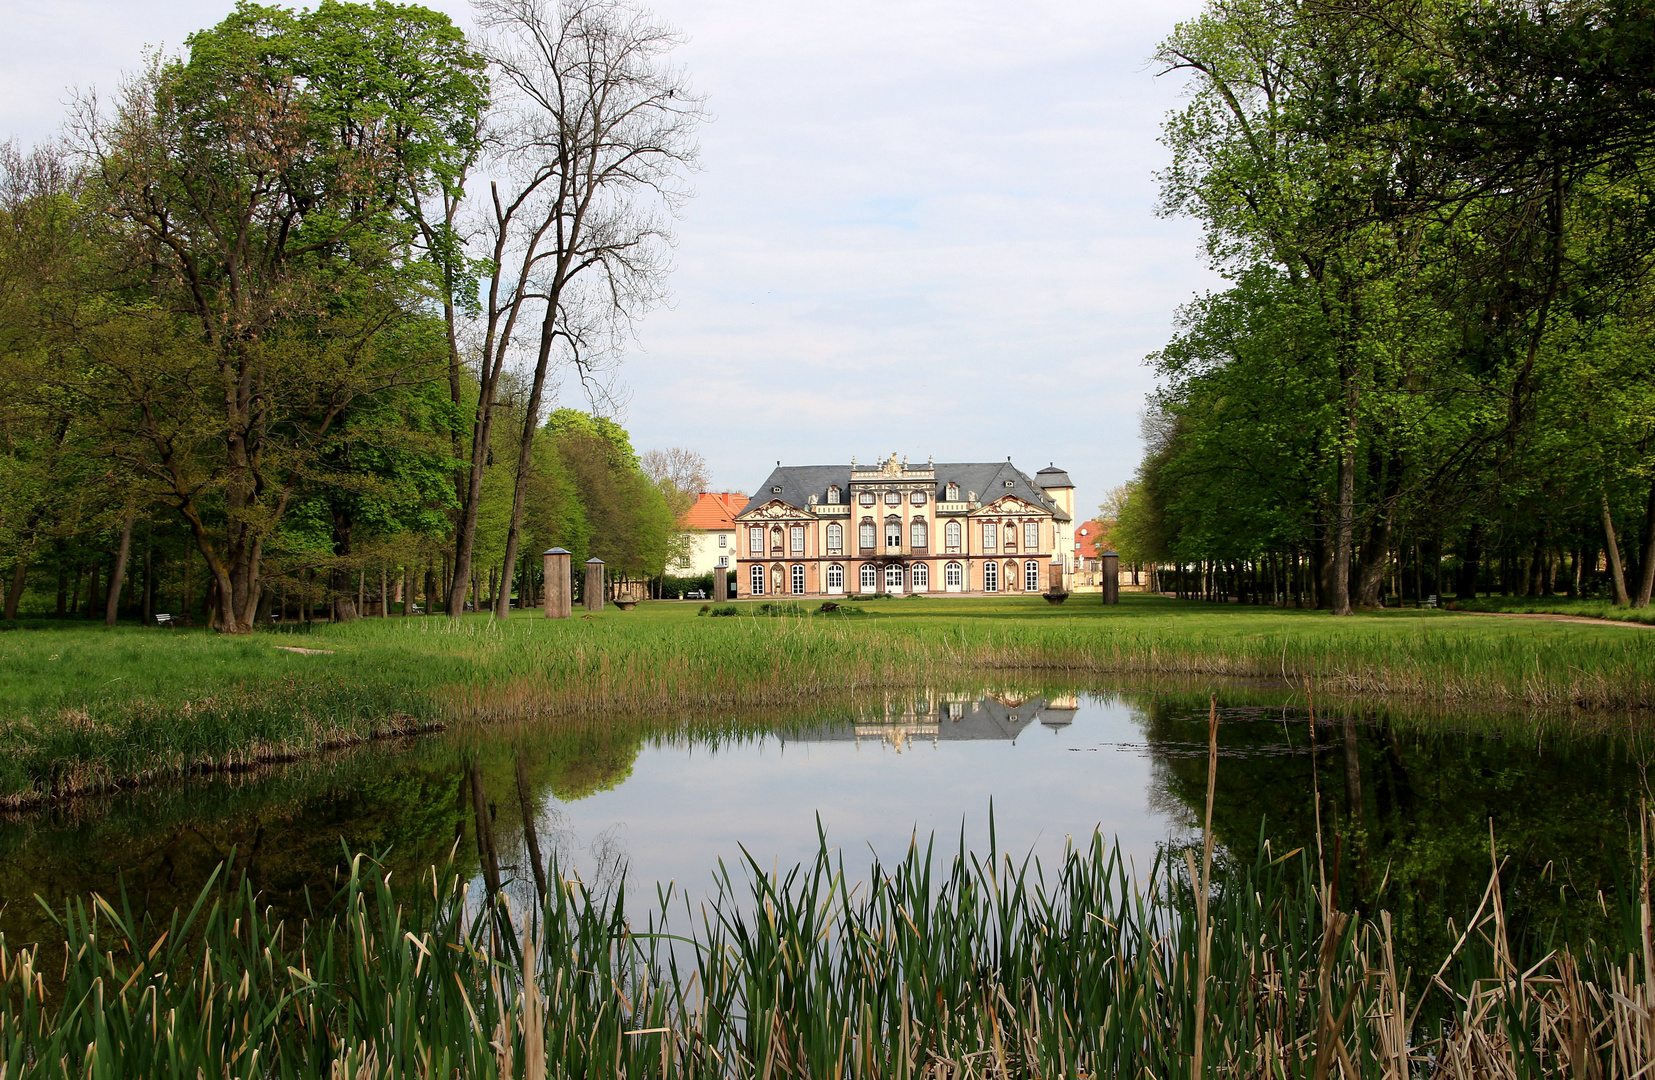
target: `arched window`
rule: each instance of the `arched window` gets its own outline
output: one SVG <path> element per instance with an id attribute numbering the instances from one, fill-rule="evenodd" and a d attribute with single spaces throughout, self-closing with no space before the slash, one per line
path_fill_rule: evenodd
<path id="1" fill-rule="evenodd" d="M 859 542 L 862 549 L 871 551 L 876 545 L 876 529 L 871 519 L 865 519 L 861 524 L 859 530 Z"/>
<path id="2" fill-rule="evenodd" d="M 839 523 L 832 523 L 826 529 L 826 540 L 828 552 L 835 554 L 842 552 L 843 528 Z"/>
<path id="3" fill-rule="evenodd" d="M 959 501 L 959 488 L 957 483 L 950 482 L 946 487 L 945 492 L 945 497 L 946 501 L 953 502 Z"/>
<path id="4" fill-rule="evenodd" d="M 751 595 L 765 595 L 765 572 L 762 566 L 756 565 L 750 568 Z"/>
<path id="5" fill-rule="evenodd" d="M 859 503 L 863 506 L 871 506 L 875 504 L 876 498 L 874 492 L 864 490 L 859 495 Z"/>
<path id="6" fill-rule="evenodd" d="M 929 568 L 927 563 L 917 563 L 912 566 L 910 573 L 911 586 L 915 591 L 928 590 L 929 586 Z"/>
<path id="7" fill-rule="evenodd" d="M 750 553 L 755 554 L 762 554 L 764 549 L 764 529 L 756 526 L 749 529 L 749 541 Z"/>
<path id="8" fill-rule="evenodd" d="M 913 491 L 910 496 L 910 503 L 915 506 L 925 506 L 927 501 L 927 496 L 924 492 L 918 491 Z"/>
<path id="9" fill-rule="evenodd" d="M 842 565 L 832 564 L 826 570 L 826 585 L 828 593 L 839 594 L 844 591 L 844 569 Z"/>
<path id="10" fill-rule="evenodd" d="M 884 577 L 886 592 L 902 592 L 904 573 L 903 566 L 898 563 L 891 563 L 886 566 Z"/>
<path id="11" fill-rule="evenodd" d="M 795 595 L 801 595 L 805 593 L 806 579 L 806 574 L 804 565 L 794 564 L 791 569 L 791 592 Z"/>
<path id="12" fill-rule="evenodd" d="M 1035 560 L 1028 560 L 1024 565 L 1024 591 L 1037 592 L 1041 590 L 1040 573 L 1040 563 Z"/>
<path id="13" fill-rule="evenodd" d="M 1023 529 L 1024 535 L 1024 546 L 1026 550 L 1035 551 L 1040 548 L 1040 524 L 1036 522 L 1026 522 Z"/>
<path id="14" fill-rule="evenodd" d="M 922 549 L 928 547 L 928 531 L 927 522 L 922 518 L 915 518 L 910 525 L 910 545 L 916 549 Z"/>
<path id="15" fill-rule="evenodd" d="M 896 491 L 888 491 L 885 496 L 885 503 L 890 506 L 896 506 L 901 504 L 901 494 Z"/>
<path id="16" fill-rule="evenodd" d="M 960 562 L 949 562 L 944 566 L 945 588 L 949 591 L 960 591 L 963 586 L 963 568 Z"/>
<path id="17" fill-rule="evenodd" d="M 871 563 L 864 563 L 860 569 L 860 590 L 864 593 L 872 593 L 877 591 L 878 583 L 877 568 Z"/>
<path id="18" fill-rule="evenodd" d="M 900 549 L 902 545 L 902 536 L 901 519 L 894 515 L 886 518 L 885 527 L 886 547 L 894 549 Z"/>
<path id="19" fill-rule="evenodd" d="M 962 529 L 959 521 L 948 521 L 945 525 L 945 539 L 947 547 L 950 552 L 958 552 L 961 547 Z"/>
<path id="20" fill-rule="evenodd" d="M 991 561 L 984 564 L 983 569 L 984 578 L 983 587 L 985 592 L 998 592 L 998 564 Z"/>
<path id="21" fill-rule="evenodd" d="M 998 525 L 991 523 L 984 523 L 982 527 L 984 551 L 994 551 L 998 546 Z"/>

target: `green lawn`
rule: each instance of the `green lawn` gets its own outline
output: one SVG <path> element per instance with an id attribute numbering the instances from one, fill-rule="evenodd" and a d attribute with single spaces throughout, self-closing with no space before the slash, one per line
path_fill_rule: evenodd
<path id="1" fill-rule="evenodd" d="M 1655 703 L 1655 635 L 1632 626 L 1507 619 L 1442 611 L 1391 610 L 1338 619 L 1322 612 L 1217 605 L 1129 594 L 1114 608 L 1082 594 L 1055 608 L 1038 598 L 910 598 L 849 603 L 836 614 L 811 614 L 816 604 L 742 602 L 735 617 L 702 616 L 698 602 L 660 602 L 554 622 L 527 611 L 502 624 L 486 616 L 369 619 L 226 638 L 201 630 L 38 622 L 0 634 L 0 803 L 36 800 L 46 793 L 295 755 L 407 725 L 630 714 L 678 720 L 721 710 L 806 704 L 882 687 L 979 681 L 1021 671 L 1079 681 L 1151 674 L 1185 679 L 1268 678 L 1326 696 L 1399 699 L 1434 709 L 1508 709 L 1557 713 L 1577 709 L 1643 709 Z M 282 644 L 327 651 L 324 656 L 286 652 Z"/>
<path id="2" fill-rule="evenodd" d="M 1467 611 L 1548 614 L 1590 618 L 1621 622 L 1655 625 L 1655 605 L 1637 609 L 1615 605 L 1607 599 L 1577 599 L 1565 597 L 1548 597 L 1487 596 L 1454 603 L 1458 609 Z"/>

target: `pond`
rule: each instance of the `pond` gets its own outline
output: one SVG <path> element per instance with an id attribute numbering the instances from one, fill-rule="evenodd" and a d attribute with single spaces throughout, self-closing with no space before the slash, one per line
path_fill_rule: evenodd
<path id="1" fill-rule="evenodd" d="M 529 844 L 590 881 L 626 868 L 630 892 L 653 903 L 655 884 L 671 882 L 691 901 L 709 891 L 718 863 L 783 869 L 814 854 L 822 832 L 853 873 L 865 872 L 873 854 L 890 861 L 934 834 L 939 852 L 988 851 L 991 827 L 999 852 L 1051 861 L 1071 841 L 1102 832 L 1147 876 L 1159 853 L 1195 839 L 1206 787 L 1206 696 L 1153 690 L 989 689 L 917 692 L 758 720 L 635 721 L 477 730 L 358 750 L 255 775 L 216 778 L 88 801 L 0 821 L 0 925 L 10 945 L 54 937 L 33 893 L 51 902 L 125 888 L 134 907 L 162 913 L 191 900 L 214 866 L 230 854 L 280 912 L 326 898 L 347 849 L 380 855 L 397 879 L 411 886 L 423 868 L 452 856 L 462 872 L 481 880 L 480 819 L 506 882 L 527 883 Z M 1350 710 L 1312 722 L 1304 704 L 1282 690 L 1223 689 L 1215 825 L 1222 857 L 1253 859 L 1266 837 L 1276 853 L 1317 844 L 1318 806 L 1324 855 L 1346 904 L 1394 911 L 1407 950 L 1444 948 L 1449 916 L 1463 921 L 1488 882 L 1492 831 L 1515 927 L 1542 929 L 1561 916 L 1583 917 L 1630 867 L 1648 748 L 1627 733 L 1535 734 L 1527 723 L 1415 718 L 1388 710 Z"/>

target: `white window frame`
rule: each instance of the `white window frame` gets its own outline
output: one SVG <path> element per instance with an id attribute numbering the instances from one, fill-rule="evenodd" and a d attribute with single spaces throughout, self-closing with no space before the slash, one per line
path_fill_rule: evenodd
<path id="1" fill-rule="evenodd" d="M 1040 526 L 1038 522 L 1025 522 L 1023 532 L 1023 537 L 1025 550 L 1032 551 L 1038 551 L 1040 547 Z"/>
<path id="2" fill-rule="evenodd" d="M 890 550 L 900 550 L 902 546 L 902 524 L 899 518 L 894 521 L 887 519 L 884 526 L 885 549 Z M 895 543 L 891 542 L 894 534 Z"/>
<path id="3" fill-rule="evenodd" d="M 728 568 L 729 562 L 729 556 L 718 556 L 718 568 Z"/>
<path id="4" fill-rule="evenodd" d="M 835 522 L 828 525 L 826 531 L 826 541 L 828 553 L 833 554 L 841 554 L 843 547 L 843 526 Z"/>
<path id="5" fill-rule="evenodd" d="M 950 553 L 957 553 L 962 545 L 962 527 L 960 521 L 947 521 L 945 525 L 945 543 Z"/>
<path id="6" fill-rule="evenodd" d="M 728 547 L 729 534 L 720 533 L 718 536 L 718 547 L 722 549 Z"/>
<path id="7" fill-rule="evenodd" d="M 1025 591 L 1034 592 L 1041 592 L 1040 571 L 1040 562 L 1036 560 L 1027 560 L 1024 565 L 1024 583 Z"/>
<path id="8" fill-rule="evenodd" d="M 927 494 L 921 491 L 913 491 L 910 496 L 910 504 L 916 506 L 924 506 L 927 502 Z"/>
<path id="9" fill-rule="evenodd" d="M 888 491 L 885 495 L 884 503 L 888 506 L 900 506 L 902 501 L 901 493 L 896 491 Z"/>
<path id="10" fill-rule="evenodd" d="M 876 499 L 875 494 L 871 491 L 863 491 L 859 493 L 858 501 L 860 506 L 872 506 L 876 504 Z"/>
<path id="11" fill-rule="evenodd" d="M 839 505 L 841 496 L 840 490 L 835 484 L 829 487 L 827 495 L 827 501 L 829 505 Z"/>
<path id="12" fill-rule="evenodd" d="M 902 564 L 894 562 L 886 565 L 883 575 L 884 590 L 888 593 L 899 593 L 904 591 L 905 585 L 905 576 Z"/>
<path id="13" fill-rule="evenodd" d="M 925 563 L 916 563 L 910 569 L 910 587 L 913 592 L 929 591 L 929 566 Z"/>
<path id="14" fill-rule="evenodd" d="M 996 551 L 999 545 L 998 524 L 991 522 L 985 522 L 982 526 L 982 542 L 984 552 Z"/>
<path id="15" fill-rule="evenodd" d="M 952 561 L 945 564 L 944 570 L 945 586 L 946 591 L 963 591 L 963 564 L 957 561 Z"/>
<path id="16" fill-rule="evenodd" d="M 872 521 L 862 523 L 859 527 L 859 545 L 862 549 L 873 550 L 877 548 L 878 528 Z"/>
<path id="17" fill-rule="evenodd" d="M 954 483 L 949 483 L 945 489 L 945 497 L 946 501 L 953 502 L 959 501 L 959 489 L 958 485 Z"/>
<path id="18" fill-rule="evenodd" d="M 826 570 L 826 591 L 831 594 L 839 595 L 844 593 L 844 580 L 845 574 L 844 567 L 840 564 L 831 564 Z"/>
<path id="19" fill-rule="evenodd" d="M 859 570 L 859 588 L 862 593 L 867 594 L 878 591 L 878 569 L 873 563 L 863 563 Z"/>
<path id="20" fill-rule="evenodd" d="M 806 580 L 805 567 L 801 564 L 795 564 L 791 567 L 790 576 L 791 591 L 793 595 L 801 595 L 805 594 Z"/>
<path id="21" fill-rule="evenodd" d="M 805 527 L 801 525 L 790 526 L 789 537 L 790 553 L 801 556 L 805 550 Z"/>
<path id="22" fill-rule="evenodd" d="M 764 535 L 765 531 L 762 526 L 751 526 L 749 530 L 749 546 L 750 554 L 764 554 Z"/>
<path id="23" fill-rule="evenodd" d="M 750 571 L 750 595 L 765 595 L 765 568 L 761 565 L 753 565 Z"/>
<path id="24" fill-rule="evenodd" d="M 928 548 L 928 524 L 924 518 L 916 518 L 910 522 L 909 531 L 910 547 L 914 549 Z"/>
<path id="25" fill-rule="evenodd" d="M 984 572 L 983 591 L 987 593 L 998 592 L 999 567 L 997 562 L 990 561 L 985 563 L 983 568 Z"/>

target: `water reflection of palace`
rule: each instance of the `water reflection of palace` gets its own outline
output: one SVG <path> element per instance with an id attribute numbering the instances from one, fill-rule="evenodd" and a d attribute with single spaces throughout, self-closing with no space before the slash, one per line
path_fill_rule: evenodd
<path id="1" fill-rule="evenodd" d="M 1079 702 L 1073 694 L 1049 697 L 1029 696 L 1002 689 L 977 693 L 924 693 L 902 698 L 888 698 L 882 707 L 867 710 L 852 718 L 802 729 L 782 738 L 784 742 L 881 742 L 901 751 L 916 742 L 975 741 L 993 740 L 1014 742 L 1024 730 L 1037 724 L 1054 731 L 1072 724 Z"/>

